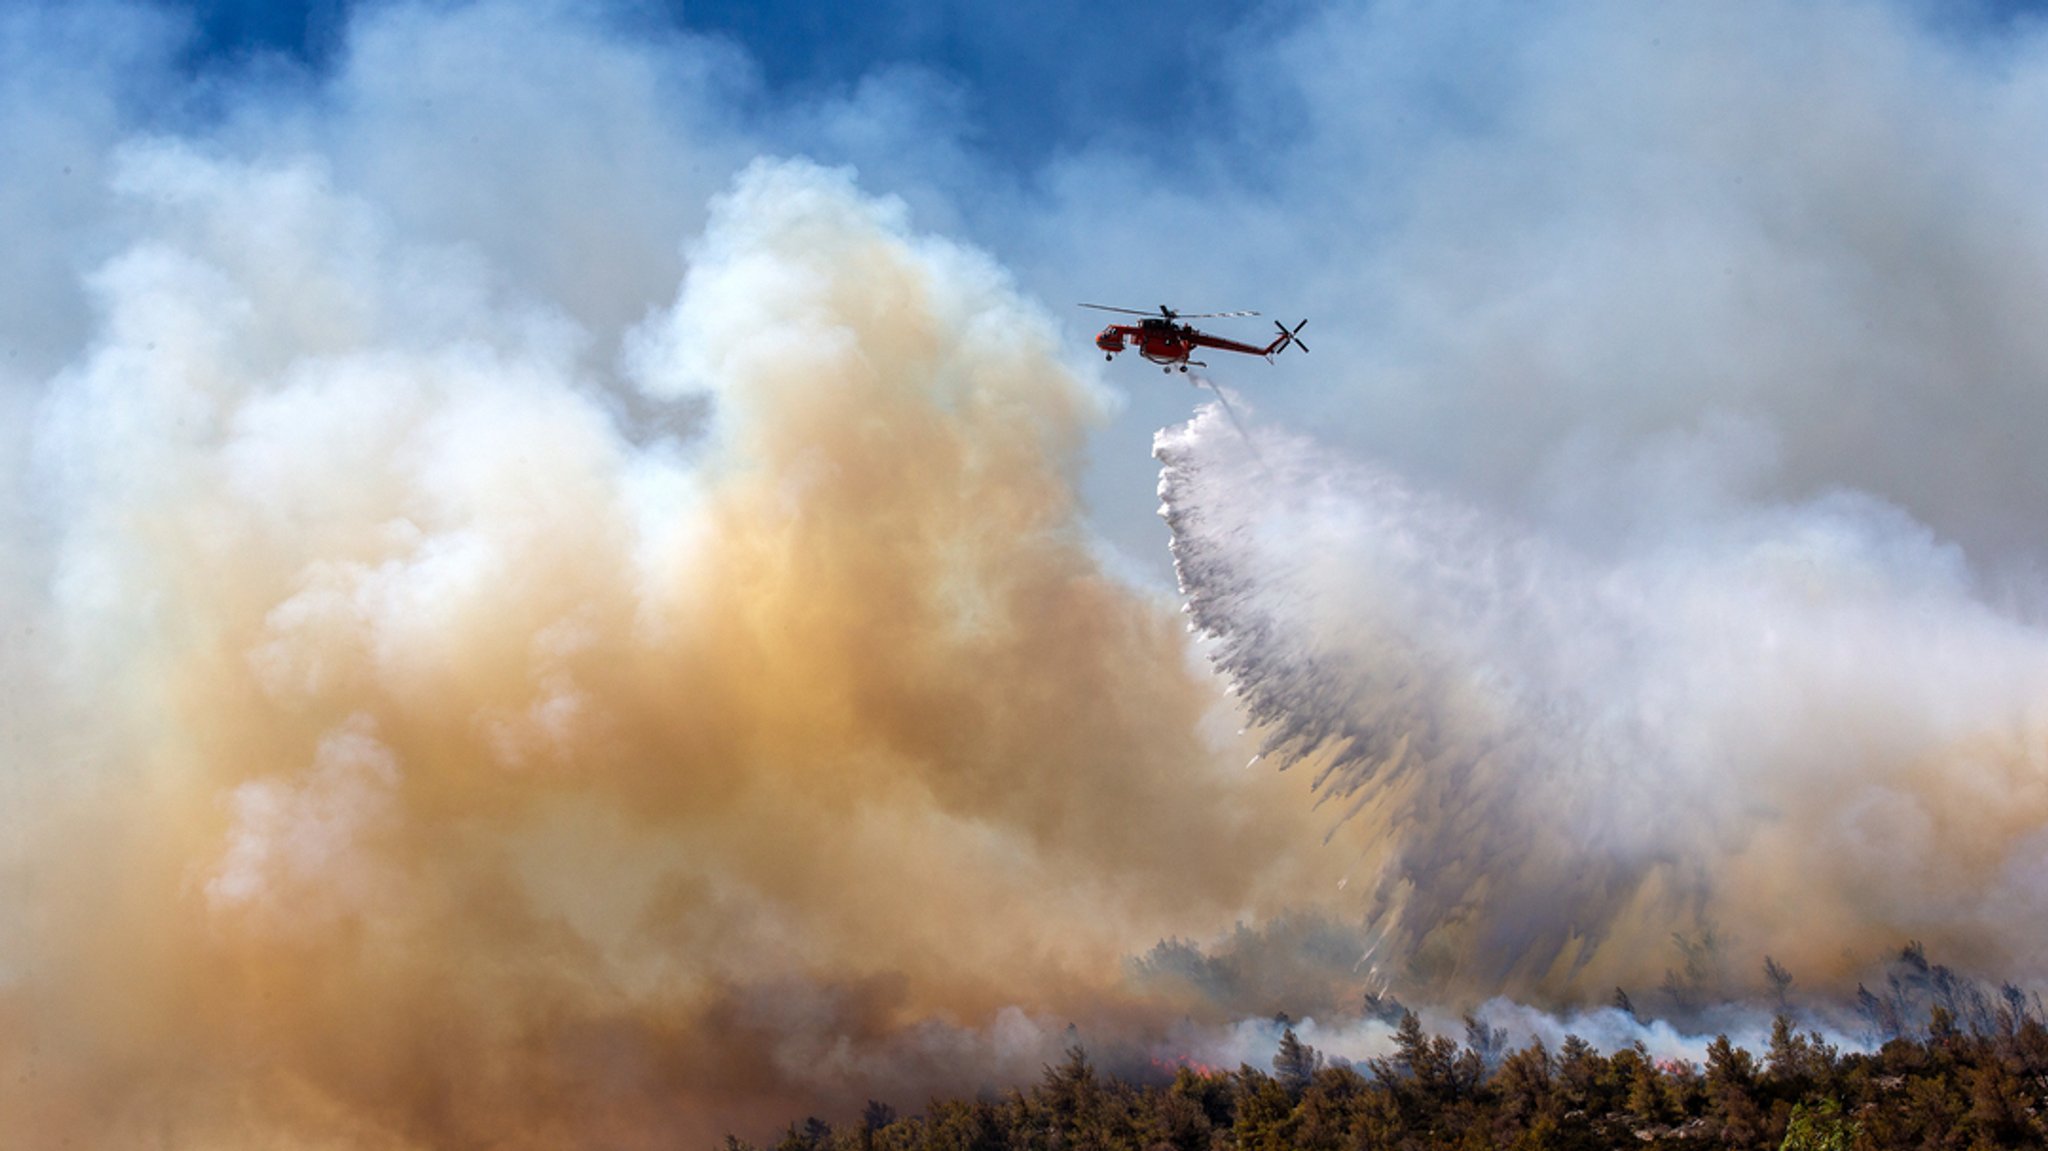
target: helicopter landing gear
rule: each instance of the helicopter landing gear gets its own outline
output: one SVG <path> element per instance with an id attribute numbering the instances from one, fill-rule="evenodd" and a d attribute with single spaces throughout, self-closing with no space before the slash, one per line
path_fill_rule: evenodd
<path id="1" fill-rule="evenodd" d="M 1114 359 L 1114 353 L 1105 353 L 1105 361 L 1110 361 Z"/>
<path id="2" fill-rule="evenodd" d="M 1181 365 L 1179 369 L 1182 373 L 1186 373 L 1189 370 L 1187 365 Z"/>

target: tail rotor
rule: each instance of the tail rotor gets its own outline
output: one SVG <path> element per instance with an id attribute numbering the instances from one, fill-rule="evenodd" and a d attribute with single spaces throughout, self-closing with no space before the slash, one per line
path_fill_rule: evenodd
<path id="1" fill-rule="evenodd" d="M 1283 345 L 1291 344 L 1298 347 L 1306 354 L 1310 349 L 1300 339 L 1298 334 L 1308 321 L 1305 319 L 1296 324 L 1292 330 L 1286 328 L 1284 324 L 1276 321 L 1276 327 L 1285 338 Z"/>
<path id="2" fill-rule="evenodd" d="M 1304 319 L 1298 323 L 1290 330 L 1281 321 L 1275 321 L 1278 337 L 1266 353 L 1269 357 L 1285 349 L 1290 345 L 1298 347 L 1306 354 L 1310 349 L 1300 340 L 1298 334 L 1308 321 Z"/>

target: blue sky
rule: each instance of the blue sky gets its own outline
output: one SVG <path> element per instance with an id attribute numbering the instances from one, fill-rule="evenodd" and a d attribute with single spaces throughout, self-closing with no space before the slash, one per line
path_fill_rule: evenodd
<path id="1" fill-rule="evenodd" d="M 736 0 L 632 5 L 636 21 L 728 38 L 745 50 L 771 94 L 799 100 L 851 89 L 871 73 L 908 69 L 929 73 L 962 100 L 971 140 L 989 155 L 1009 161 L 1037 161 L 1056 148 L 1114 133 L 1140 146 L 1170 150 L 1176 136 L 1219 110 L 1206 73 L 1238 37 L 1266 36 L 1305 6 L 1297 0 L 1272 0 L 1259 4 L 1146 0 L 1108 10 L 1082 0 L 1016 5 L 953 0 L 889 0 L 876 4 L 848 4 L 819 0 L 764 4 Z M 199 30 L 191 63 L 202 69 L 269 53 L 323 69 L 341 44 L 351 5 L 343 0 L 219 0 L 186 5 Z"/>
<path id="2" fill-rule="evenodd" d="M 1080 0 L 1058 0 L 1022 5 L 969 0 L 887 0 L 871 5 L 808 0 L 761 3 L 745 0 L 644 0 L 633 7 L 650 23 L 728 36 L 746 50 L 774 89 L 799 92 L 850 86 L 872 70 L 909 65 L 932 69 L 966 88 L 989 142 L 1028 150 L 1090 131 L 1093 124 L 1162 120 L 1212 110 L 1203 69 L 1232 50 L 1232 39 L 1267 34 L 1311 7 L 1302 0 L 1232 3 L 1215 0 L 1138 0 L 1109 9 Z M 269 51 L 322 67 L 340 44 L 352 4 L 345 0 L 174 0 L 165 7 L 189 13 L 199 26 L 194 63 L 208 65 Z M 2048 11 L 2048 0 L 1921 0 L 1927 20 L 1975 36 L 2000 36 Z"/>

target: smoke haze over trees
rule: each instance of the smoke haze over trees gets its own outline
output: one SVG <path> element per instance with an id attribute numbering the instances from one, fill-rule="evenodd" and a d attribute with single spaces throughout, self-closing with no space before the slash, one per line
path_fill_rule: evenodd
<path id="1" fill-rule="evenodd" d="M 1782 1148 L 1786 1151 L 2039 1145 L 2048 1139 L 2048 1033 L 2037 1014 L 2002 1009 L 1986 1030 L 1965 1029 L 1938 1008 L 1924 1033 L 1891 1039 L 1879 1051 L 1846 1054 L 1780 1015 L 1764 1048 L 1756 1053 L 1717 1036 L 1699 1062 L 1653 1058 L 1639 1045 L 1606 1052 L 1570 1035 L 1554 1051 L 1539 1041 L 1505 1053 L 1427 1033 L 1413 1014 L 1403 1016 L 1391 1054 L 1361 1066 L 1325 1062 L 1287 1029 L 1268 1065 L 1222 1071 L 1179 1067 L 1168 1082 L 1139 1085 L 1099 1074 L 1078 1046 L 1045 1070 L 1037 1086 L 978 1101 L 934 1099 L 922 1113 L 897 1118 L 894 1109 L 872 1102 L 865 1123 L 837 1128 L 815 1118 L 790 1126 L 773 1151 L 915 1151 L 962 1146 L 1017 1151 L 1060 1148 L 1279 1151 L 1337 1151 L 1344 1148 Z"/>

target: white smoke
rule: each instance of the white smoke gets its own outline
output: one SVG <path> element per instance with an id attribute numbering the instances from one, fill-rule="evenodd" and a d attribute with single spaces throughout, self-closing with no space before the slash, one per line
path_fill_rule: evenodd
<path id="1" fill-rule="evenodd" d="M 2034 191 L 2048 178 L 2048 41 L 2032 17 L 1980 27 L 1955 6 L 1869 0 L 1681 6 L 1565 0 L 1549 3 L 1325 5 L 1308 8 L 1268 37 L 1245 37 L 1216 78 L 1237 115 L 1202 119 L 1172 162 L 1145 163 L 1112 139 L 1058 167 L 1052 223 L 1005 249 L 1046 297 L 1307 315 L 1313 354 L 1276 367 L 1218 365 L 1274 419 L 1467 503 L 1545 523 L 1595 553 L 1663 511 L 1638 503 L 1634 483 L 1676 449 L 1719 477 L 1719 499 L 1799 505 L 1842 486 L 1873 495 L 1966 550 L 1986 581 L 2031 583 L 2047 533 L 2048 479 L 2026 429 L 2042 424 L 2048 211 Z M 1089 494 L 1132 551 L 1156 552 L 1138 452 L 1144 434 L 1183 417 L 1188 397 L 1138 375 L 1132 405 L 1150 424 L 1108 433 L 1120 446 Z M 1176 239 L 1131 259 L 1132 236 Z"/>

